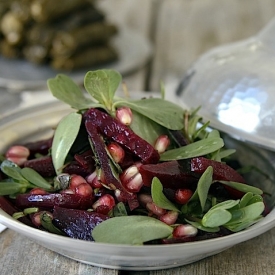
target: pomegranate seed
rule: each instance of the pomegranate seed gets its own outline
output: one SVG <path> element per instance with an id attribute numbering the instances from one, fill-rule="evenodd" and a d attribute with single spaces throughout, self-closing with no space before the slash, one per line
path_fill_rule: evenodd
<path id="1" fill-rule="evenodd" d="M 116 198 L 119 202 L 127 202 L 127 198 L 124 196 L 122 194 L 121 190 L 117 189 L 114 191 L 114 194 Z"/>
<path id="2" fill-rule="evenodd" d="M 146 205 L 147 210 L 151 212 L 153 214 L 157 216 L 160 216 L 164 215 L 167 211 L 164 209 L 158 206 L 153 202 L 148 202 Z"/>
<path id="3" fill-rule="evenodd" d="M 51 212 L 47 211 L 41 211 L 36 213 L 35 212 L 32 216 L 31 214 L 31 219 L 33 224 L 38 227 L 41 226 L 41 214 L 46 213 L 52 220 L 53 218 L 53 214 Z"/>
<path id="4" fill-rule="evenodd" d="M 121 107 L 116 110 L 116 117 L 122 124 L 126 125 L 130 125 L 132 121 L 132 112 L 130 108 L 126 107 Z"/>
<path id="5" fill-rule="evenodd" d="M 35 188 L 34 187 L 31 191 L 30 189 L 30 194 L 37 195 L 49 194 L 48 193 L 48 192 L 43 189 L 39 187 Z"/>
<path id="6" fill-rule="evenodd" d="M 75 193 L 79 195 L 85 196 L 89 196 L 93 195 L 93 190 L 91 186 L 87 183 L 83 183 L 79 185 L 75 188 Z"/>
<path id="7" fill-rule="evenodd" d="M 158 137 L 154 145 L 154 147 L 159 153 L 163 153 L 167 149 L 170 144 L 170 140 L 168 136 L 166 135 L 162 135 Z"/>
<path id="8" fill-rule="evenodd" d="M 190 189 L 178 189 L 177 191 L 176 189 L 175 196 L 175 201 L 180 204 L 186 204 L 189 200 L 192 197 L 193 193 Z"/>
<path id="9" fill-rule="evenodd" d="M 143 185 L 143 182 L 141 174 L 139 172 L 138 165 L 133 165 L 128 168 L 120 175 L 120 179 L 124 187 L 130 192 L 134 193 L 139 191 Z"/>
<path id="10" fill-rule="evenodd" d="M 115 206 L 115 201 L 114 197 L 109 194 L 106 194 L 101 197 L 93 204 L 92 208 L 96 211 L 97 211 L 97 208 L 100 207 L 104 206 L 108 207 L 109 211 L 108 212 Z"/>
<path id="11" fill-rule="evenodd" d="M 72 176 L 71 174 L 70 184 L 69 188 L 73 190 L 77 189 L 75 188 L 77 187 L 83 183 L 84 183 L 88 184 L 86 180 L 83 177 L 79 175 L 73 174 Z"/>
<path id="12" fill-rule="evenodd" d="M 97 171 L 95 170 L 94 172 L 87 176 L 86 175 L 85 181 L 86 179 L 87 183 L 91 185 L 93 180 L 97 177 Z"/>
<path id="13" fill-rule="evenodd" d="M 30 154 L 30 152 L 28 148 L 24 146 L 19 145 L 15 145 L 15 146 L 10 147 L 7 151 L 5 155 L 6 159 L 11 161 L 18 165 L 18 166 L 22 166 L 29 156 Z"/>
<path id="14" fill-rule="evenodd" d="M 188 237 L 196 236 L 198 232 L 198 229 L 195 227 L 189 224 L 180 224 L 182 225 L 178 225 L 175 229 L 174 227 L 173 233 L 173 237 L 175 238 L 179 238 Z"/>
<path id="15" fill-rule="evenodd" d="M 107 148 L 110 154 L 114 160 L 115 162 L 119 163 L 123 161 L 125 154 L 124 149 L 118 144 L 114 142 L 110 143 L 107 147 Z"/>
<path id="16" fill-rule="evenodd" d="M 75 190 L 69 189 L 63 189 L 65 190 L 61 190 L 60 193 L 63 194 L 75 194 Z"/>
<path id="17" fill-rule="evenodd" d="M 168 211 L 168 212 L 160 216 L 159 220 L 167 224 L 168 225 L 170 225 L 175 224 L 178 218 L 179 213 L 176 211 Z"/>

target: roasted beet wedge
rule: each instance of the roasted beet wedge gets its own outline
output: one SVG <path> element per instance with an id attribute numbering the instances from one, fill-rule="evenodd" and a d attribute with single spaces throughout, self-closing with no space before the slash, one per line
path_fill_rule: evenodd
<path id="1" fill-rule="evenodd" d="M 5 211 L 5 212 L 11 216 L 15 213 L 18 212 L 22 211 L 20 210 L 11 203 L 8 199 L 3 196 L 0 196 L 0 208 Z M 25 216 L 18 219 L 20 221 L 23 223 L 32 227 L 36 227 L 34 225 L 29 218 Z"/>
<path id="2" fill-rule="evenodd" d="M 165 188 L 177 189 L 178 188 L 186 188 L 194 183 L 196 183 L 198 179 L 198 176 L 190 171 L 190 163 L 188 160 L 184 162 L 173 161 L 165 162 L 157 164 L 146 164 L 140 166 L 139 171 L 142 176 L 143 181 L 145 186 L 151 186 L 152 180 L 155 177 L 157 177 Z"/>
<path id="3" fill-rule="evenodd" d="M 212 166 L 213 168 L 213 179 L 216 180 L 232 181 L 236 182 L 245 183 L 245 179 L 235 170 L 226 164 L 224 163 L 212 160 L 202 157 L 196 157 L 191 160 L 191 170 L 197 173 L 201 174 L 206 170 L 208 166 Z M 237 199 L 242 197 L 244 193 L 241 192 L 228 186 L 224 185 L 225 189 L 229 192 L 231 196 Z"/>
<path id="4" fill-rule="evenodd" d="M 33 142 L 31 142 L 24 144 L 22 144 L 30 150 L 30 157 L 34 157 L 34 155 L 38 153 L 38 154 L 47 155 L 49 150 L 50 149 L 52 145 L 53 137 L 50 137 L 50 138 Z"/>
<path id="5" fill-rule="evenodd" d="M 56 175 L 51 156 L 46 156 L 38 158 L 29 160 L 28 160 L 24 163 L 24 167 L 28 167 L 33 169 L 41 175 L 41 176 L 46 177 L 52 177 Z"/>
<path id="6" fill-rule="evenodd" d="M 94 227 L 100 223 L 108 218 L 108 216 L 95 212 L 91 212 L 83 210 L 69 209 L 56 206 L 53 211 L 53 224 L 65 233 L 72 238 L 93 241 L 91 233 Z"/>
<path id="7" fill-rule="evenodd" d="M 236 182 L 245 183 L 245 179 L 235 170 L 226 164 L 224 163 L 212 160 L 202 157 L 196 157 L 191 160 L 191 171 L 201 174 L 206 170 L 208 166 L 212 166 L 213 168 L 213 179 L 216 180 L 232 181 Z"/>
<path id="8" fill-rule="evenodd" d="M 131 151 L 131 152 L 139 157 L 143 163 L 157 163 L 160 157 L 158 152 L 154 148 L 154 147 L 134 133 L 129 127 L 121 123 L 116 119 L 105 113 L 97 109 L 91 108 L 84 114 L 84 118 L 85 122 L 90 121 L 89 127 L 97 127 L 100 131 L 102 133 L 109 138 L 115 141 L 124 146 Z M 87 129 L 87 123 L 86 126 Z"/>
<path id="9" fill-rule="evenodd" d="M 39 195 L 27 194 L 19 194 L 16 198 L 15 204 L 21 209 L 29 207 L 36 207 L 52 209 L 54 206 L 58 206 L 66 208 L 81 209 L 86 209 L 91 208 L 94 201 L 94 198 L 91 196 L 83 196 L 75 194 L 59 193 L 54 193 L 50 194 Z"/>

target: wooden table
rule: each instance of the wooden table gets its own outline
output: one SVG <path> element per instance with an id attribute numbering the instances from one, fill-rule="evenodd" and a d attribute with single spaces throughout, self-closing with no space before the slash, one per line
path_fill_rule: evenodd
<path id="1" fill-rule="evenodd" d="M 114 1 L 108 0 L 101 0 L 101 6 L 110 12 L 110 20 L 117 20 L 118 24 L 125 24 L 137 31 L 141 32 L 153 41 L 154 52 L 151 62 L 139 70 L 124 78 L 129 91 L 146 90 L 158 91 L 160 81 L 164 81 L 167 93 L 173 93 L 183 74 L 199 55 L 212 47 L 226 43 L 246 38 L 257 33 L 275 14 L 275 0 L 269 0 L 185 0 L 142 0 L 136 1 L 118 0 Z M 46 275 L 50 274 L 67 275 L 86 275 L 91 274 L 112 275 L 125 274 L 140 275 L 189 274 L 212 275 L 218 274 L 229 275 L 244 275 L 249 274 L 260 275 L 268 275 L 275 274 L 275 228 L 249 241 L 242 243 L 214 256 L 209 257 L 198 262 L 181 267 L 165 270 L 145 272 L 120 271 L 95 267 L 73 261 L 55 253 L 8 229 L 0 234 L 0 275 Z"/>

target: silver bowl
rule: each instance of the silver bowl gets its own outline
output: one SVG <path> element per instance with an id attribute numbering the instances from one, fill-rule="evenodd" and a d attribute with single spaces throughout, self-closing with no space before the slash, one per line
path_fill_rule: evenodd
<path id="1" fill-rule="evenodd" d="M 90 242 L 57 235 L 32 228 L 16 220 L 0 209 L 0 223 L 47 248 L 60 254 L 80 262 L 96 266 L 115 269 L 132 270 L 154 270 L 171 268 L 188 264 L 218 253 L 235 245 L 248 240 L 267 231 L 275 226 L 275 209 L 273 209 L 275 200 L 275 169 L 270 163 L 269 157 L 264 150 L 259 150 L 226 136 L 225 140 L 230 148 L 235 147 L 238 153 L 236 156 L 242 165 L 255 165 L 265 173 L 269 175 L 268 179 L 262 173 L 253 173 L 247 180 L 252 184 L 264 189 L 266 192 L 271 194 L 267 201 L 269 208 L 273 210 L 258 223 L 243 231 L 228 236 L 189 243 L 165 245 L 154 245 L 138 246 L 107 244 Z M 27 108 L 6 117 L 0 121 L 0 151 L 3 152 L 12 144 L 19 142 L 33 141 L 52 136 L 54 128 L 62 117 L 72 111 L 70 108 L 63 104 L 55 101 L 33 107 Z M 136 97 L 142 97 L 145 93 L 136 93 Z"/>

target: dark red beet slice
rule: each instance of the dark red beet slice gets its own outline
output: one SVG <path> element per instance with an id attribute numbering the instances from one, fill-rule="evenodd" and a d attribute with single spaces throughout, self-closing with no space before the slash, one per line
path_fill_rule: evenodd
<path id="1" fill-rule="evenodd" d="M 33 169 L 38 172 L 41 176 L 46 177 L 52 177 L 56 175 L 52 160 L 51 156 L 44 156 L 46 157 L 42 157 L 34 159 L 28 160 L 24 163 L 24 167 L 28 167 Z"/>
<path id="2" fill-rule="evenodd" d="M 38 153 L 43 155 L 47 155 L 49 150 L 50 149 L 52 145 L 53 137 L 50 137 L 50 138 L 33 142 L 31 142 L 24 144 L 23 145 L 29 149 L 31 157 L 35 157 L 33 156 Z"/>
<path id="3" fill-rule="evenodd" d="M 129 127 L 121 123 L 116 119 L 101 111 L 97 109 L 91 108 L 84 115 L 85 122 L 90 121 L 91 123 L 89 127 L 97 126 L 99 130 L 109 138 L 110 138 L 129 149 L 131 152 L 139 157 L 143 163 L 157 163 L 160 157 L 158 152 L 154 148 L 154 147 L 134 133 Z"/>
<path id="4" fill-rule="evenodd" d="M 77 194 L 57 193 L 54 193 L 50 194 L 37 195 L 29 194 L 19 194 L 16 198 L 16 204 L 19 208 L 36 207 L 52 209 L 54 206 L 58 206 L 66 208 L 81 209 L 86 209 L 91 208 L 92 205 L 94 201 L 94 198 L 90 196 L 82 196 Z"/>
<path id="5" fill-rule="evenodd" d="M 245 179 L 235 170 L 226 164 L 224 163 L 212 160 L 202 157 L 196 157 L 191 160 L 191 171 L 201 174 L 208 168 L 206 167 L 212 166 L 213 168 L 213 179 L 216 180 L 232 181 L 236 182 L 245 183 Z"/>
<path id="6" fill-rule="evenodd" d="M 245 183 L 245 179 L 235 170 L 226 164 L 224 163 L 212 160 L 202 157 L 196 157 L 198 158 L 193 158 L 191 161 L 191 170 L 197 173 L 201 174 L 208 168 L 206 167 L 212 166 L 213 168 L 213 179 L 216 180 L 232 181 L 236 182 Z M 243 195 L 243 193 L 239 191 L 228 186 L 224 185 L 224 186 L 231 195 L 235 198 L 241 198 Z"/>
<path id="7" fill-rule="evenodd" d="M 53 216 L 53 224 L 68 235 L 69 237 L 79 239 L 91 241 L 93 240 L 91 233 L 94 227 L 103 221 L 110 218 L 106 215 L 95 212 L 91 212 L 83 210 L 69 209 L 64 208 L 60 207 L 54 207 Z"/>
<path id="8" fill-rule="evenodd" d="M 93 122 L 89 120 L 88 119 L 85 123 L 87 130 L 88 133 L 91 139 L 91 142 L 93 147 L 100 166 L 104 174 L 104 182 L 111 187 L 111 185 L 113 185 L 117 188 L 121 190 L 124 189 L 121 183 L 113 174 L 111 166 L 110 160 L 106 151 L 106 147 L 104 142 L 96 127 L 95 127 Z"/>
<path id="9" fill-rule="evenodd" d="M 192 184 L 197 182 L 198 178 L 195 174 L 190 171 L 190 165 L 189 161 L 183 162 L 173 161 L 170 161 L 157 164 L 148 164 L 142 165 L 139 169 L 139 173 L 140 171 L 145 186 L 150 186 L 152 182 L 153 177 L 157 177 L 165 188 L 177 189 L 178 188 L 185 188 Z"/>
<path id="10" fill-rule="evenodd" d="M 92 150 L 88 150 L 81 154 L 76 154 L 74 155 L 74 159 L 85 169 L 89 172 L 93 172 L 95 168 L 95 164 L 94 155 Z"/>
<path id="11" fill-rule="evenodd" d="M 22 211 L 20 210 L 9 201 L 9 200 L 2 196 L 0 196 L 0 208 L 5 211 L 5 212 L 11 216 L 15 213 L 18 212 Z M 29 218 L 25 217 L 22 217 L 18 219 L 18 220 L 25 224 L 30 226 L 35 227 L 34 225 Z"/>

